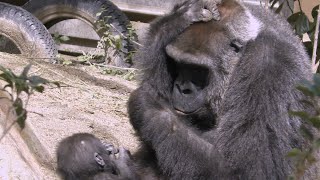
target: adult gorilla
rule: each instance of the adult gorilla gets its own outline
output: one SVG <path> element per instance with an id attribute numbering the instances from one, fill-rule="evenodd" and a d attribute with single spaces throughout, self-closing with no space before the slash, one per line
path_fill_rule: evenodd
<path id="1" fill-rule="evenodd" d="M 303 148 L 306 143 L 299 131 L 301 124 L 301 119 L 289 115 L 287 110 L 307 110 L 300 101 L 303 97 L 294 87 L 300 80 L 311 77 L 310 61 L 299 39 L 295 36 L 287 22 L 279 17 L 260 8 L 244 6 L 233 0 L 224 0 L 217 6 L 220 14 L 220 21 L 201 22 L 201 14 L 205 14 L 201 7 L 202 1 L 192 0 L 176 7 L 172 13 L 153 22 L 143 47 L 140 51 L 137 58 L 142 62 L 141 67 L 144 73 L 140 87 L 131 94 L 128 107 L 131 122 L 143 144 L 140 153 L 143 157 L 142 165 L 151 166 L 167 179 L 286 179 L 293 171 L 293 162 L 286 158 L 286 154 L 293 148 Z M 211 7 L 208 1 L 205 7 Z"/>

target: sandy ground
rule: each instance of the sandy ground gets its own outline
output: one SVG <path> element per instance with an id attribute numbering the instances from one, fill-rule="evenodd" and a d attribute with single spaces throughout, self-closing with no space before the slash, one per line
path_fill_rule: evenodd
<path id="1" fill-rule="evenodd" d="M 126 103 L 130 93 L 136 88 L 137 83 L 132 81 L 128 81 L 120 77 L 101 74 L 98 68 L 87 66 L 67 66 L 47 64 L 40 61 L 33 61 L 33 65 L 30 74 L 34 75 L 38 75 L 53 81 L 59 81 L 63 87 L 59 88 L 51 87 L 46 87 L 45 92 L 41 94 L 37 93 L 32 96 L 28 104 L 28 110 L 27 127 L 20 133 L 16 133 L 12 138 L 10 134 L 4 140 L 0 142 L 0 179 L 58 179 L 54 170 L 56 166 L 55 155 L 57 144 L 61 139 L 74 133 L 81 132 L 87 132 L 92 133 L 103 140 L 114 143 L 117 146 L 121 145 L 127 147 L 130 151 L 135 151 L 138 145 L 137 140 L 134 135 L 134 131 L 128 121 Z M 11 69 L 15 72 L 19 73 L 30 61 L 11 55 L 0 53 L 0 64 Z M 21 145 L 18 147 L 14 141 L 21 139 L 20 134 L 27 144 L 25 150 Z M 0 117 L 4 122 L 4 114 L 2 111 Z M 30 164 L 30 161 L 34 158 L 38 160 Z"/>

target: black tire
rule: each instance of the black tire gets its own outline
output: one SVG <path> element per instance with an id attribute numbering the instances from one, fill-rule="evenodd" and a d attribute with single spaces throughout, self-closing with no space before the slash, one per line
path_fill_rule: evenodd
<path id="1" fill-rule="evenodd" d="M 50 34 L 44 25 L 36 18 L 30 13 L 22 8 L 5 3 L 0 3 L 0 35 L 5 37 L 12 41 L 19 50 L 21 54 L 29 58 L 42 58 L 47 59 L 51 62 L 55 62 L 55 58 L 57 54 L 57 52 L 54 41 Z"/>
<path id="2" fill-rule="evenodd" d="M 27 10 L 33 14 L 48 28 L 59 22 L 63 20 L 70 19 L 79 19 L 85 22 L 94 28 L 94 29 L 101 38 L 104 32 L 99 31 L 96 22 L 98 20 L 97 13 L 101 13 L 103 7 L 106 10 L 100 15 L 99 19 L 107 17 L 110 17 L 107 23 L 111 24 L 119 31 L 123 34 L 127 35 L 127 27 L 130 23 L 130 22 L 124 13 L 116 6 L 108 0 L 31 0 L 22 7 Z M 125 60 L 128 52 L 133 50 L 132 44 L 125 38 L 122 43 L 123 51 L 120 55 L 120 59 L 115 60 L 114 64 L 118 66 L 123 66 L 127 67 L 133 64 L 130 62 L 126 62 Z M 116 31 L 112 31 L 113 35 L 120 34 Z"/>

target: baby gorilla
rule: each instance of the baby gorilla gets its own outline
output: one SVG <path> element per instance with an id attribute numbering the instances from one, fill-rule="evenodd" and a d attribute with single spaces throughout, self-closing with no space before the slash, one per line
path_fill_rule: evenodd
<path id="1" fill-rule="evenodd" d="M 130 157 L 130 152 L 123 148 L 116 149 L 110 144 L 103 143 L 97 138 L 94 135 L 86 133 L 78 133 L 64 139 L 59 143 L 57 151 L 57 160 L 58 172 L 64 180 L 86 180 L 90 179 L 95 180 L 106 180 L 110 179 L 121 180 L 126 180 L 139 179 L 137 175 Z M 118 153 L 118 158 L 114 155 Z"/>

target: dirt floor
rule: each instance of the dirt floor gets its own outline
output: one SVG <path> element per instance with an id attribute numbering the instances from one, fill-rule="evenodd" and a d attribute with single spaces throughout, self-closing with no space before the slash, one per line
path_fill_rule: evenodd
<path id="1" fill-rule="evenodd" d="M 58 142 L 63 138 L 77 132 L 87 132 L 92 133 L 103 140 L 114 143 L 117 146 L 123 146 L 134 152 L 138 146 L 138 142 L 134 135 L 134 132 L 128 120 L 126 104 L 130 93 L 136 88 L 138 82 L 132 81 L 128 81 L 121 77 L 101 74 L 101 70 L 91 66 L 67 66 L 47 64 L 42 61 L 27 60 L 16 56 L 0 53 L 0 64 L 5 67 L 12 69 L 15 73 L 20 73 L 25 66 L 30 62 L 33 64 L 30 75 L 39 75 L 52 81 L 59 81 L 63 87 L 59 88 L 48 86 L 43 93 L 35 93 L 30 99 L 27 107 L 28 111 L 27 126 L 20 133 L 14 128 L 7 137 L 0 142 L 0 179 L 59 179 L 55 172 L 56 162 L 55 152 Z M 6 120 L 5 113 L 0 111 L 0 117 L 2 122 Z"/>

